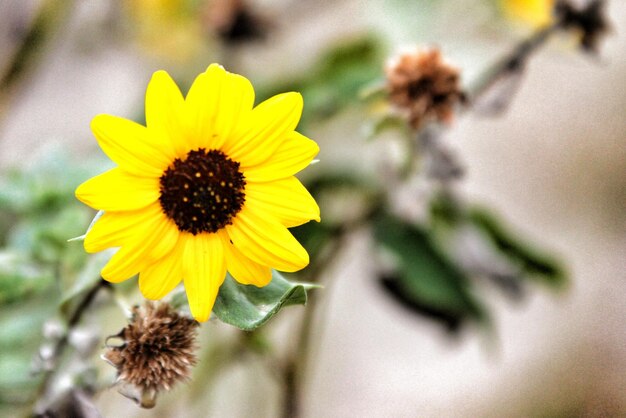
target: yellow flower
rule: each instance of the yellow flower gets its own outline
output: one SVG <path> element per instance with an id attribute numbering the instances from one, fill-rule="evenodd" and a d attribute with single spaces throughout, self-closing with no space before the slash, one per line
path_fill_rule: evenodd
<path id="1" fill-rule="evenodd" d="M 271 281 L 271 268 L 289 272 L 300 270 L 309 263 L 308 254 L 286 228 L 320 219 L 318 205 L 294 174 L 305 168 L 320 150 L 316 143 L 295 131 L 303 106 L 301 94 L 291 92 L 275 96 L 254 107 L 254 91 L 250 82 L 242 76 L 226 72 L 222 67 L 212 64 L 205 72 L 197 77 L 185 98 L 167 73 L 160 70 L 153 75 L 146 92 L 146 127 L 125 119 L 107 115 L 97 115 L 90 125 L 102 149 L 118 166 L 83 183 L 76 191 L 77 198 L 93 208 L 106 211 L 85 236 L 84 246 L 87 252 L 98 252 L 110 247 L 120 247 L 102 271 L 102 277 L 111 282 L 121 282 L 139 273 L 139 288 L 147 299 L 161 299 L 183 280 L 193 316 L 199 321 L 207 321 L 227 270 L 239 283 L 265 286 Z"/>
<path id="2" fill-rule="evenodd" d="M 500 0 L 503 9 L 505 13 L 509 18 L 520 21 L 533 27 L 540 27 L 548 25 L 552 20 L 553 11 L 555 0 Z"/>

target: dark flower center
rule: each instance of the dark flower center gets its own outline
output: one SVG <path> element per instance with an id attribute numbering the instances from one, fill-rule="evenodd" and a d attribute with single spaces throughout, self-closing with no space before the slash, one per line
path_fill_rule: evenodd
<path id="1" fill-rule="evenodd" d="M 202 232 L 214 233 L 225 226 L 232 223 L 232 219 L 241 209 L 245 201 L 245 178 L 239 170 L 240 164 L 227 157 L 223 152 L 216 150 L 207 151 L 202 148 L 189 152 L 185 160 L 175 159 L 173 163 L 163 174 L 160 178 L 160 190 L 161 194 L 159 200 L 164 213 L 175 222 L 181 232 L 189 232 L 195 235 Z"/>

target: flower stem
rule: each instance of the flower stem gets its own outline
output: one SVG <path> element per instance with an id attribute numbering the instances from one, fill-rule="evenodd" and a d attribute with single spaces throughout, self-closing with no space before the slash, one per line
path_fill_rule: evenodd
<path id="1" fill-rule="evenodd" d="M 509 77 L 521 76 L 530 57 L 555 33 L 563 27 L 561 20 L 556 22 L 537 31 L 519 43 L 505 56 L 487 69 L 479 78 L 474 87 L 469 89 L 460 111 L 468 111 L 474 109 L 483 97 L 491 93 L 495 85 Z M 415 133 L 415 139 L 411 157 L 412 161 L 404 173 L 404 180 L 415 174 L 418 170 L 417 166 L 418 156 L 422 155 L 427 177 L 437 181 L 444 189 L 448 190 L 451 182 L 462 177 L 464 170 L 457 158 L 443 145 L 441 137 L 442 131 L 430 124 Z M 503 97 L 498 97 L 491 112 L 496 114 L 504 109 L 513 95 L 508 89 L 499 94 Z"/>
<path id="2" fill-rule="evenodd" d="M 560 20 L 556 22 L 533 33 L 530 37 L 522 41 L 514 47 L 512 51 L 483 73 L 476 85 L 469 93 L 464 107 L 467 111 L 476 103 L 478 99 L 486 93 L 500 80 L 504 77 L 517 74 L 523 71 L 528 60 L 550 37 L 562 27 Z"/>
<path id="3" fill-rule="evenodd" d="M 300 325 L 298 337 L 295 348 L 286 358 L 281 369 L 284 388 L 284 395 L 282 407 L 282 417 L 287 418 L 299 418 L 302 414 L 302 400 L 307 374 L 310 369 L 310 360 L 313 350 L 311 342 L 315 324 L 323 324 L 327 322 L 318 318 L 326 311 L 320 311 L 321 303 L 320 295 L 312 292 L 309 296 Z M 374 204 L 363 216 L 336 229 L 333 237 L 315 260 L 307 270 L 307 274 L 303 280 L 314 283 L 323 283 L 325 275 L 334 265 L 343 253 L 340 249 L 344 249 L 352 234 L 368 224 L 382 209 L 379 204 Z M 318 339 L 322 331 L 317 329 Z"/>
<path id="4" fill-rule="evenodd" d="M 284 394 L 282 414 L 283 418 L 299 418 L 302 413 L 301 409 L 302 395 L 311 351 L 311 337 L 315 318 L 320 305 L 319 297 L 312 292 L 309 296 L 300 325 L 300 329 L 295 349 L 287 358 L 282 368 L 284 388 Z M 320 284 L 323 274 L 338 257 L 346 239 L 347 234 L 345 230 L 341 230 L 325 249 L 327 256 L 320 258 L 312 265 L 308 275 L 308 281 Z"/>

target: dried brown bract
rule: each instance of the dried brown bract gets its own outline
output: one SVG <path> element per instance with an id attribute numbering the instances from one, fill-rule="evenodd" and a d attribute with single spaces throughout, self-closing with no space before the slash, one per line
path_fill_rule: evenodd
<path id="1" fill-rule="evenodd" d="M 576 8 L 570 1 L 564 0 L 559 0 L 555 6 L 555 12 L 558 20 L 562 28 L 579 30 L 581 33 L 581 46 L 584 51 L 588 52 L 597 53 L 598 49 L 598 43 L 608 30 L 610 26 L 605 15 L 604 10 L 605 1 L 601 0 L 593 0 L 587 3 L 587 5 L 581 8 Z"/>
<path id="2" fill-rule="evenodd" d="M 143 407 L 154 407 L 157 392 L 169 390 L 176 382 L 189 380 L 191 369 L 196 364 L 195 347 L 195 340 L 197 333 L 198 322 L 180 314 L 167 303 L 159 302 L 148 302 L 142 307 L 136 306 L 129 324 L 117 335 L 108 338 L 121 338 L 122 344 L 118 346 L 109 346 L 103 357 L 118 370 L 118 382 L 134 387 L 138 393 L 137 400 Z M 136 396 L 122 393 L 130 397 Z"/>
<path id="3" fill-rule="evenodd" d="M 432 120 L 448 123 L 453 119 L 455 105 L 464 99 L 464 95 L 460 88 L 460 79 L 459 70 L 446 62 L 438 49 L 430 48 L 426 49 L 418 49 L 401 54 L 390 61 L 385 69 L 387 80 L 387 86 L 390 101 L 395 108 L 407 116 L 412 128 L 419 129 L 426 122 Z"/>

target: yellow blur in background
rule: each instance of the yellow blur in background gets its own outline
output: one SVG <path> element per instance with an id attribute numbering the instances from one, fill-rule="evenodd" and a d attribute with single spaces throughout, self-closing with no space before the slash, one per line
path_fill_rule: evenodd
<path id="1" fill-rule="evenodd" d="M 555 0 L 500 0 L 500 5 L 507 17 L 511 19 L 532 27 L 540 27 L 548 25 L 551 21 Z"/>

